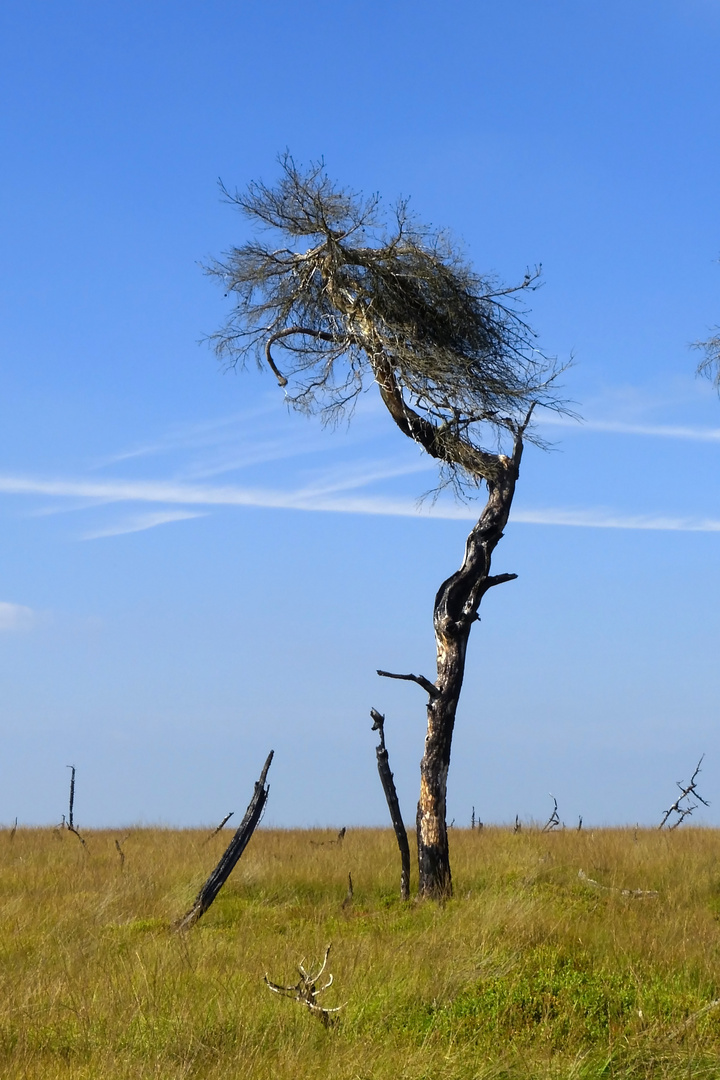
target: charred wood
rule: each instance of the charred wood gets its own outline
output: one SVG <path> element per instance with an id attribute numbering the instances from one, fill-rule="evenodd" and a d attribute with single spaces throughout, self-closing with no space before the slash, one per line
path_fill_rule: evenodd
<path id="1" fill-rule="evenodd" d="M 178 930 L 188 929 L 196 923 L 212 904 L 243 853 L 262 815 L 268 796 L 269 788 L 266 784 L 266 777 L 275 752 L 270 751 L 259 778 L 255 785 L 253 796 L 241 823 L 220 860 L 198 894 L 191 908 L 176 926 Z"/>

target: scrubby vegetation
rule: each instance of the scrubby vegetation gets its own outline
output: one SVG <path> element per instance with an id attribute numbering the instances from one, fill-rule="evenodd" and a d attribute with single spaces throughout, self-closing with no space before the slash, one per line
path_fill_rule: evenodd
<path id="1" fill-rule="evenodd" d="M 720 837 L 715 831 L 685 828 L 674 832 L 623 830 L 540 832 L 450 830 L 456 897 L 446 903 L 400 902 L 398 853 L 392 831 L 349 830 L 342 843 L 331 844 L 334 833 L 259 830 L 229 882 L 202 922 L 184 934 L 173 930 L 228 838 L 226 833 L 206 844 L 207 832 L 138 829 L 124 842 L 124 868 L 114 841 L 125 834 L 85 831 L 86 849 L 68 831 L 24 830 L 0 835 L 0 1076 L 27 1080 L 250 1077 L 254 1080 L 326 1077 L 336 1080 L 468 1080 L 472 1078 L 718 1077 L 720 1068 Z M 334 983 L 321 998 L 326 1006 L 344 1005 L 335 1024 L 326 1028 L 306 1007 L 268 992 L 262 976 L 287 984 L 298 982 L 297 964 L 320 962 L 328 942 Z M 658 897 L 641 899 L 622 894 L 623 889 L 657 890 Z M 354 896 L 345 906 L 348 870 L 352 873 Z"/>

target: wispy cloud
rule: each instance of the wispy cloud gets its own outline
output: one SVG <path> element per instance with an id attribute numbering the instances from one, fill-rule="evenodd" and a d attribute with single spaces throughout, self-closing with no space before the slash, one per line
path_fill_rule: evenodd
<path id="1" fill-rule="evenodd" d="M 648 424 L 628 422 L 609 419 L 589 420 L 576 420 L 560 416 L 547 415 L 540 422 L 543 427 L 559 427 L 572 429 L 579 433 L 586 432 L 597 432 L 703 442 L 720 442 L 720 428 L 659 424 Z"/>
<path id="2" fill-rule="evenodd" d="M 205 513 L 192 511 L 162 511 L 155 513 L 149 513 L 136 516 L 103 528 L 96 529 L 83 534 L 81 539 L 90 540 L 111 537 L 145 531 L 161 525 L 207 516 Z"/>
<path id="3" fill-rule="evenodd" d="M 0 602 L 0 632 L 22 632 L 32 629 L 36 622 L 36 614 L 31 608 L 10 602 Z"/>
<path id="4" fill-rule="evenodd" d="M 583 510 L 548 508 L 547 509 L 527 510 L 520 509 L 512 513 L 511 521 L 519 523 L 543 525 L 591 528 L 661 531 L 686 532 L 720 532 L 720 519 L 692 517 L 678 517 L 666 515 L 647 515 L 625 514 L 606 509 L 587 509 Z"/>
<path id="5" fill-rule="evenodd" d="M 318 425 L 307 425 L 306 418 L 296 417 L 278 433 L 268 438 L 265 425 L 267 416 L 278 413 L 277 400 L 269 405 L 196 424 L 178 425 L 156 440 L 129 448 L 94 462 L 95 470 L 127 462 L 171 455 L 176 462 L 183 461 L 182 474 L 186 479 L 204 479 L 253 466 L 299 458 L 328 448 L 328 434 Z M 364 441 L 362 433 L 353 433 L 352 442 Z"/>
<path id="6" fill-rule="evenodd" d="M 344 494 L 340 485 L 331 483 L 293 490 L 282 490 L 262 487 L 216 486 L 161 481 L 79 480 L 54 480 L 0 476 L 0 494 L 55 496 L 59 498 L 88 498 L 117 503 L 132 502 L 209 507 L 254 507 L 259 508 L 472 521 L 477 517 L 477 508 L 445 501 L 420 505 L 410 497 L 406 498 L 373 494 L 355 495 Z M 519 508 L 512 515 L 512 522 L 548 526 L 688 532 L 720 532 L 720 520 L 710 518 L 628 514 L 607 509 Z M 94 539 L 144 530 L 158 525 L 199 516 L 197 512 L 188 509 L 180 511 L 164 510 L 139 516 L 112 526 L 86 533 L 84 539 Z M 357 476 L 349 480 L 345 491 L 361 486 L 361 478 Z M 375 479 L 384 474 L 376 469 L 365 475 Z"/>

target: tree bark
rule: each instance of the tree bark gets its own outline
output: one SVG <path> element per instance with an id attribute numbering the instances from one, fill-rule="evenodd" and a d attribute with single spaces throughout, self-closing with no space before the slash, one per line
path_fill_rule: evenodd
<path id="1" fill-rule="evenodd" d="M 452 894 L 452 885 L 446 819 L 446 790 L 452 738 L 458 701 L 463 682 L 468 640 L 482 597 L 493 586 L 516 578 L 515 574 L 490 575 L 491 557 L 507 523 L 517 480 L 522 452 L 522 433 L 518 433 L 512 456 L 496 455 L 499 468 L 496 478 L 487 479 L 488 499 L 480 518 L 468 537 L 462 567 L 442 584 L 435 598 L 434 621 L 437 655 L 436 693 L 430 695 L 427 708 L 427 729 L 424 754 L 421 763 L 421 782 L 416 823 L 417 828 L 420 896 L 442 898 Z"/>
<path id="2" fill-rule="evenodd" d="M 275 751 L 270 751 L 263 768 L 259 779 L 255 784 L 253 796 L 241 823 L 220 860 L 198 894 L 191 908 L 177 925 L 177 930 L 184 930 L 193 926 L 211 905 L 240 858 L 260 819 L 268 796 L 269 788 L 265 783 L 267 774 Z"/>

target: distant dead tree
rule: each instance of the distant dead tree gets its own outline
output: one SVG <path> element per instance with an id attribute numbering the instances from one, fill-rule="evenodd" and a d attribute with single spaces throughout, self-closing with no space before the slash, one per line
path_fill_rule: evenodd
<path id="1" fill-rule="evenodd" d="M 552 813 L 543 827 L 542 832 L 549 832 L 554 830 L 560 826 L 560 820 L 558 812 L 558 807 L 557 800 L 550 792 L 550 797 L 553 801 L 554 805 Z"/>
<path id="2" fill-rule="evenodd" d="M 678 827 L 686 817 L 692 815 L 693 811 L 697 809 L 697 803 L 693 804 L 690 800 L 695 799 L 709 807 L 709 802 L 702 797 L 697 790 L 697 778 L 701 770 L 701 765 L 705 755 L 703 753 L 689 782 L 686 786 L 681 782 L 675 782 L 680 790 L 680 795 L 670 807 L 666 810 L 659 826 L 659 830 L 663 829 L 669 821 L 668 830 L 672 830 Z"/>
<path id="3" fill-rule="evenodd" d="M 75 786 L 76 768 L 73 764 L 67 766 L 71 771 L 69 796 L 68 817 L 66 824 L 66 828 L 78 838 L 83 847 L 87 847 L 86 842 L 74 825 L 74 812 Z M 63 814 L 63 821 L 65 820 Z"/>
<path id="4" fill-rule="evenodd" d="M 351 874 L 352 873 L 348 872 L 348 886 L 346 894 L 341 906 L 344 910 L 352 905 L 354 896 L 354 892 Z"/>
<path id="5" fill-rule="evenodd" d="M 406 201 L 397 204 L 387 224 L 378 197 L 364 198 L 332 183 L 321 162 L 303 170 L 287 153 L 280 158 L 281 175 L 275 186 L 252 182 L 245 191 L 223 193 L 259 230 L 274 236 L 250 240 L 208 267 L 234 304 L 225 325 L 212 337 L 219 357 L 234 366 L 254 357 L 272 370 L 291 407 L 333 422 L 350 412 L 362 391 L 374 387 L 396 427 L 439 464 L 439 488 L 448 485 L 461 497 L 474 496 L 484 484 L 488 500 L 466 542 L 462 566 L 442 583 L 435 599 L 433 619 L 437 653 L 437 676 L 380 674 L 417 683 L 427 695 L 427 725 L 417 817 L 420 894 L 441 897 L 452 889 L 446 819 L 447 774 L 457 707 L 463 681 L 468 640 L 484 595 L 493 587 L 515 579 L 516 573 L 490 574 L 491 558 L 508 522 L 525 441 L 540 442 L 530 425 L 536 407 L 564 410 L 555 389 L 559 366 L 540 351 L 519 301 L 539 285 L 539 270 L 528 271 L 518 283 L 506 286 L 492 276 L 476 274 L 447 235 L 419 224 L 409 213 Z"/>
<path id="6" fill-rule="evenodd" d="M 68 817 L 68 828 L 73 829 L 74 823 L 74 808 L 75 786 L 76 767 L 73 765 L 66 766 L 71 770 Z"/>
<path id="7" fill-rule="evenodd" d="M 119 856 L 120 862 L 120 867 L 121 873 L 124 869 L 125 859 L 126 858 L 123 846 L 125 842 L 130 838 L 130 834 L 127 834 L 122 840 L 122 841 L 115 837 L 115 846 Z"/>

